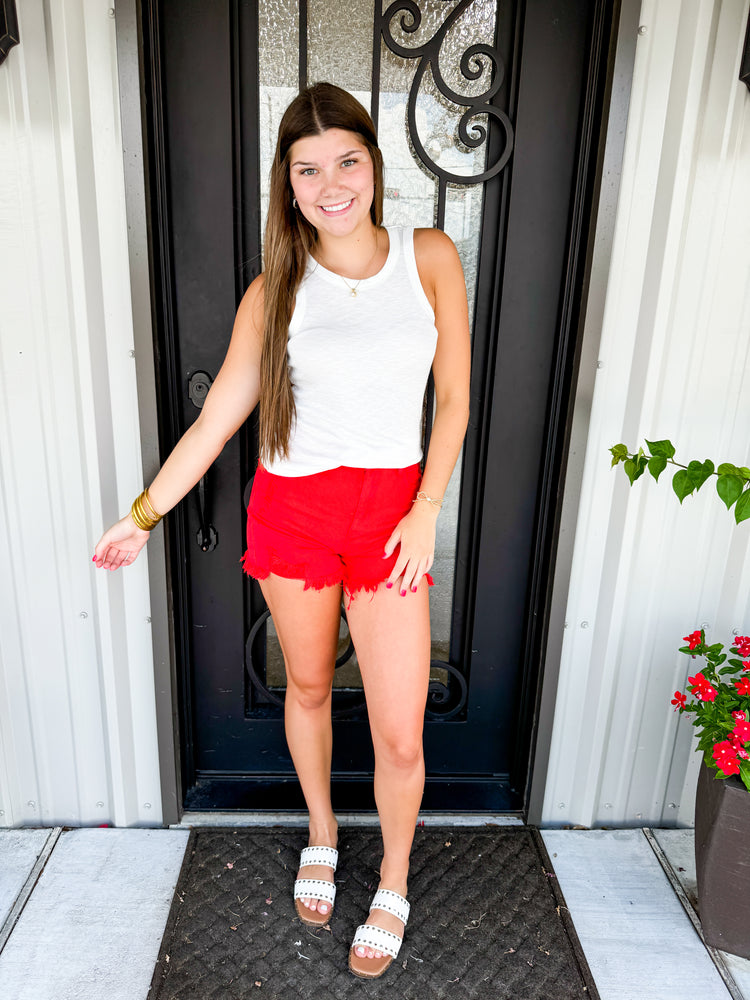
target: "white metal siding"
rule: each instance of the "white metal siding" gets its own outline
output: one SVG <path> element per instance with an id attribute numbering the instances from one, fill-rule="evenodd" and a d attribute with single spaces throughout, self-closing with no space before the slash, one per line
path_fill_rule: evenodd
<path id="1" fill-rule="evenodd" d="M 750 394 L 747 390 L 750 333 L 750 93 L 737 77 L 748 12 L 747 1 L 649 0 L 642 7 L 620 193 L 575 542 L 543 821 L 589 825 L 693 823 L 693 789 L 700 758 L 692 752 L 692 727 L 670 710 L 672 692 L 683 687 L 692 662 L 675 650 L 683 635 L 703 625 L 713 640 L 727 641 L 733 631 L 750 632 L 750 524 L 736 526 L 709 484 L 680 508 L 665 474 L 658 487 L 648 476 L 630 489 L 620 468 L 610 472 L 607 448 L 621 440 L 635 448 L 644 438 L 671 438 L 678 448 L 677 461 L 695 458 L 750 464 Z"/>
<path id="2" fill-rule="evenodd" d="M 141 484 L 138 409 L 136 396 L 113 19 L 107 3 L 77 0 L 60 3 L 25 0 L 18 9 L 20 41 L 0 68 L 0 211 L 0 291 L 2 334 L 0 345 L 0 527 L 5 566 L 0 579 L 0 805 L 2 826 L 71 823 L 161 824 L 147 567 L 144 559 L 126 574 L 96 573 L 90 559 L 101 529 L 125 511 Z"/>

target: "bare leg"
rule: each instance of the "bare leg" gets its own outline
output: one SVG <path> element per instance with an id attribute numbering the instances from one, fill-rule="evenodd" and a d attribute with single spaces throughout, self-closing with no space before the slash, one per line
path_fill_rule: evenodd
<path id="1" fill-rule="evenodd" d="M 338 638 L 341 600 L 341 586 L 304 590 L 304 582 L 271 575 L 259 584 L 271 612 L 285 661 L 287 680 L 285 708 L 285 729 L 287 742 L 309 812 L 309 845 L 337 847 L 337 822 L 331 806 L 330 789 L 332 739 L 331 712 L 331 690 Z M 331 880 L 331 867 L 309 864 L 300 869 L 300 877 Z M 303 904 L 324 914 L 328 912 L 329 903 L 305 898 Z"/>
<path id="2" fill-rule="evenodd" d="M 397 588 L 388 589 L 382 584 L 373 597 L 365 594 L 356 597 L 348 612 L 348 622 L 362 672 L 375 755 L 375 796 L 382 831 L 384 852 L 380 873 L 380 886 L 406 896 L 410 853 L 424 787 L 423 724 L 429 677 L 430 640 L 428 588 L 423 579 L 417 593 L 401 597 Z M 401 936 L 404 926 L 395 916 L 376 909 L 367 920 Z M 380 958 L 380 952 L 358 947 L 357 954 L 368 958 Z"/>

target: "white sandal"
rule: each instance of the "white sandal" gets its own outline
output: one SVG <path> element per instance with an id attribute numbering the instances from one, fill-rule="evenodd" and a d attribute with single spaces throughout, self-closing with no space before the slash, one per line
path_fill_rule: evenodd
<path id="1" fill-rule="evenodd" d="M 349 967 L 351 972 L 360 977 L 372 979 L 380 977 L 398 955 L 403 938 L 395 934 L 372 924 L 362 924 L 357 928 L 349 954 Z M 370 908 L 370 912 L 377 909 L 393 914 L 406 926 L 410 910 L 410 905 L 405 898 L 392 890 L 378 889 L 373 898 Z M 382 959 L 367 958 L 356 955 L 355 948 L 361 946 L 385 953 Z M 381 964 L 374 965 L 375 961 Z"/>
<path id="2" fill-rule="evenodd" d="M 294 897 L 296 913 L 303 923 L 310 926 L 323 927 L 327 924 L 333 911 L 336 892 L 335 882 L 321 879 L 297 878 L 294 884 Z M 323 846 L 311 846 L 301 851 L 299 868 L 309 865 L 324 865 L 330 867 L 335 874 L 338 860 L 338 851 L 334 848 Z M 317 910 L 311 910 L 300 901 L 305 898 L 315 899 L 330 903 L 330 910 L 326 913 L 321 913 Z"/>

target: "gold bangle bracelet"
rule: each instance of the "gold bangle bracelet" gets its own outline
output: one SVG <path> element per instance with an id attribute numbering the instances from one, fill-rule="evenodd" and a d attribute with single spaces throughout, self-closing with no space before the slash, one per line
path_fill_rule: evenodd
<path id="1" fill-rule="evenodd" d="M 152 503 L 149 495 L 148 488 L 146 488 L 141 495 L 141 499 L 150 514 L 152 519 L 161 520 L 162 515 L 157 512 Z"/>
<path id="2" fill-rule="evenodd" d="M 134 500 L 131 509 L 131 516 L 134 522 L 141 530 L 150 531 L 158 524 L 161 519 L 161 515 L 152 516 L 148 513 L 145 503 L 155 513 L 154 509 L 146 497 L 146 490 Z"/>

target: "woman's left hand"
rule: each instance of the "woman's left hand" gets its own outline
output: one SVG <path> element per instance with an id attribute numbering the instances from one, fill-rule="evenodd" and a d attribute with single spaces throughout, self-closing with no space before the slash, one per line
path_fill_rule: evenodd
<path id="1" fill-rule="evenodd" d="M 394 566 L 386 582 L 387 587 L 392 587 L 400 580 L 400 592 L 403 597 L 409 592 L 416 592 L 419 583 L 432 566 L 434 557 L 437 510 L 426 502 L 415 503 L 412 509 L 397 525 L 385 546 L 384 557 L 390 557 L 399 544 L 400 549 Z"/>

